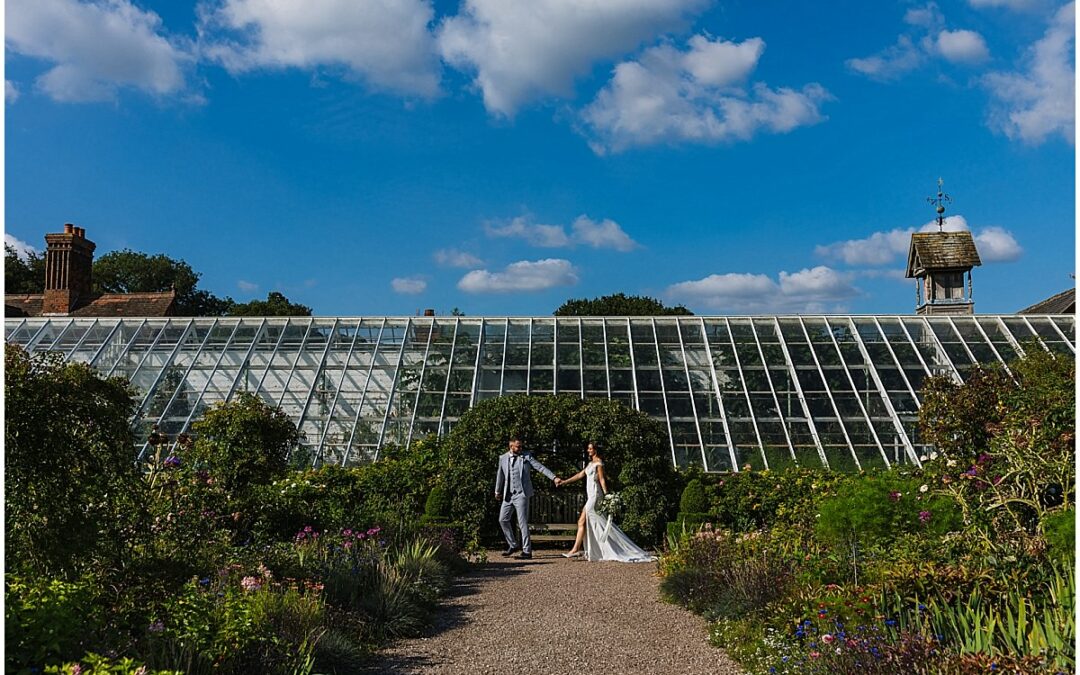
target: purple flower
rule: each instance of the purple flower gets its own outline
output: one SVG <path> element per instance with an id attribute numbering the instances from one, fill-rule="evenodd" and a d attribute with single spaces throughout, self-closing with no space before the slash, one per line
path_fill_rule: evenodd
<path id="1" fill-rule="evenodd" d="M 899 501 L 902 496 L 900 492 L 896 491 L 891 491 L 889 494 L 890 501 L 895 502 Z"/>
<path id="2" fill-rule="evenodd" d="M 163 621 L 157 620 L 148 626 L 148 631 L 152 633 L 160 633 L 164 631 L 164 626 Z"/>
<path id="3" fill-rule="evenodd" d="M 169 455 L 163 462 L 164 466 L 174 468 L 178 467 L 182 464 L 180 458 L 174 455 Z"/>
<path id="4" fill-rule="evenodd" d="M 918 517 L 920 522 L 924 524 L 930 521 L 932 515 L 930 511 L 923 510 L 925 511 L 920 511 Z"/>
<path id="5" fill-rule="evenodd" d="M 81 675 L 83 671 L 81 664 L 76 663 L 71 666 L 70 673 L 72 675 Z"/>

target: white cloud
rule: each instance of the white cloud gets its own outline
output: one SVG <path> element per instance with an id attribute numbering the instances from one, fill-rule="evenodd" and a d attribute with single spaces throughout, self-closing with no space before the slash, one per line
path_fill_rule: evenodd
<path id="1" fill-rule="evenodd" d="M 10 234 L 4 233 L 4 242 L 6 247 L 9 246 L 15 250 L 19 258 L 26 260 L 31 253 L 36 254 L 40 253 L 36 248 L 22 241 Z"/>
<path id="2" fill-rule="evenodd" d="M 462 268 L 477 267 L 483 264 L 483 261 L 475 255 L 452 248 L 447 249 L 441 249 L 434 252 L 433 257 L 437 264 L 447 267 L 457 267 Z"/>
<path id="3" fill-rule="evenodd" d="M 186 50 L 163 35 L 161 19 L 156 13 L 139 9 L 128 0 L 111 0 L 91 3 L 72 0 L 9 0 L 6 9 L 6 45 L 12 52 L 54 63 L 53 67 L 37 79 L 36 86 L 56 101 L 75 102 L 114 100 L 119 89 L 129 87 L 157 96 L 175 95 L 185 88 L 183 68 L 192 58 Z"/>
<path id="4" fill-rule="evenodd" d="M 935 42 L 936 51 L 949 62 L 957 63 L 976 64 L 984 61 L 989 58 L 989 51 L 984 39 L 979 33 L 968 30 L 957 30 L 953 31 L 945 30 L 939 33 Z"/>
<path id="5" fill-rule="evenodd" d="M 876 232 L 863 239 L 841 241 L 815 247 L 815 254 L 825 259 L 838 260 L 853 266 L 882 266 L 891 264 L 908 253 L 911 235 L 915 232 L 934 232 L 939 230 L 935 219 L 918 228 L 895 229 L 884 232 Z M 978 252 L 983 263 L 1014 261 L 1022 255 L 1023 249 L 1009 231 L 997 226 L 988 226 L 972 233 Z M 960 215 L 946 217 L 942 229 L 949 232 L 971 230 L 965 217 Z M 869 270 L 861 273 L 869 276 Z"/>
<path id="6" fill-rule="evenodd" d="M 736 273 L 716 274 L 697 280 L 677 283 L 668 287 L 666 293 L 670 298 L 716 310 L 756 313 L 771 312 L 809 312 L 844 311 L 846 302 L 858 296 L 860 292 L 852 283 L 852 273 L 841 273 L 824 265 L 792 273 L 780 272 L 778 281 L 763 274 Z"/>
<path id="7" fill-rule="evenodd" d="M 747 140 L 760 131 L 784 133 L 800 126 L 815 124 L 823 119 L 817 107 L 831 97 L 819 84 L 810 84 L 797 91 L 789 88 L 772 89 L 760 81 L 747 88 L 740 85 L 753 70 L 765 46 L 759 37 L 737 43 L 696 36 L 690 40 L 687 52 L 666 44 L 648 49 L 636 60 L 622 62 L 615 67 L 613 77 L 580 115 L 594 151 L 600 153 L 665 142 L 698 142 L 711 143 Z"/>
<path id="8" fill-rule="evenodd" d="M 485 223 L 485 230 L 488 236 L 498 238 L 522 238 L 535 247 L 557 248 L 569 246 L 571 242 L 562 225 L 534 224 L 529 216 L 519 216 L 514 218 L 508 223 L 501 225 L 490 223 Z"/>
<path id="9" fill-rule="evenodd" d="M 460 13 L 444 20 L 438 31 L 439 47 L 444 59 L 456 68 L 475 72 L 475 84 L 482 92 L 485 106 L 489 112 L 511 117 L 522 104 L 545 96 L 565 97 L 572 94 L 574 78 L 587 74 L 595 63 L 620 56 L 666 32 L 683 26 L 688 18 L 708 5 L 708 0 L 533 0 L 527 2 L 508 2 L 504 0 L 464 0 Z"/>
<path id="10" fill-rule="evenodd" d="M 1060 134 L 1071 144 L 1075 142 L 1074 114 L 1075 110 L 1074 24 L 1075 3 L 1071 2 L 1058 10 L 1044 36 L 1030 47 L 1025 57 L 1024 67 L 1017 72 L 992 73 L 984 76 L 983 82 L 995 100 L 990 113 L 991 128 L 1002 131 L 1007 137 L 1034 144 L 1042 143 L 1050 136 Z"/>
<path id="11" fill-rule="evenodd" d="M 905 13 L 904 22 L 913 28 L 898 37 L 896 43 L 871 56 L 847 59 L 846 64 L 851 70 L 870 78 L 882 81 L 894 80 L 925 65 L 933 57 L 940 57 L 953 64 L 974 65 L 989 59 L 989 50 L 982 35 L 974 31 L 962 29 L 946 31 L 944 17 L 936 3 L 931 2 L 921 7 L 911 8 Z"/>
<path id="12" fill-rule="evenodd" d="M 973 236 L 982 262 L 1010 262 L 1019 259 L 1023 252 L 1022 248 L 1009 232 L 999 227 L 994 226 L 985 228 Z"/>
<path id="13" fill-rule="evenodd" d="M 19 97 L 20 93 L 17 87 L 9 80 L 5 80 L 5 99 L 6 103 L 14 103 Z"/>
<path id="14" fill-rule="evenodd" d="M 237 281 L 237 286 L 239 290 L 245 293 L 251 293 L 256 291 L 260 288 L 258 284 L 241 279 Z"/>
<path id="15" fill-rule="evenodd" d="M 440 74 L 434 39 L 428 27 L 435 15 L 430 0 L 381 0 L 370 2 L 351 0 L 221 0 L 219 5 L 202 7 L 203 52 L 235 74 L 260 69 L 342 67 L 352 76 L 363 80 L 375 88 L 428 97 L 438 94 Z"/>
<path id="16" fill-rule="evenodd" d="M 599 249 L 612 249 L 623 252 L 630 251 L 640 246 L 621 227 L 618 223 L 610 219 L 595 221 L 583 213 L 574 220 L 569 235 L 564 226 L 533 223 L 530 216 L 519 216 L 504 224 L 485 223 L 485 230 L 488 236 L 500 238 L 520 238 L 537 247 L 554 248 L 573 247 L 577 245 L 584 245 Z"/>
<path id="17" fill-rule="evenodd" d="M 394 291 L 401 294 L 419 294 L 425 291 L 427 287 L 427 282 L 423 279 L 419 277 L 406 277 L 402 278 L 395 278 L 391 281 L 391 285 Z"/>
<path id="18" fill-rule="evenodd" d="M 516 292 L 539 291 L 561 286 L 572 286 L 578 282 L 577 270 L 569 261 L 562 259 L 546 259 L 537 261 L 521 261 L 510 264 L 503 271 L 493 272 L 486 270 L 477 270 L 471 271 L 461 278 L 457 285 L 460 290 L 471 293 Z"/>
<path id="19" fill-rule="evenodd" d="M 884 80 L 894 79 L 920 67 L 925 62 L 925 56 L 920 48 L 912 40 L 909 36 L 901 35 L 898 39 L 896 44 L 872 56 L 861 58 L 851 58 L 846 61 L 846 65 L 854 71 L 873 79 Z"/>
<path id="20" fill-rule="evenodd" d="M 1042 0 L 969 0 L 969 4 L 973 7 L 977 8 L 998 7 L 1002 7 L 1018 11 L 1029 9 L 1039 4 Z"/>
<path id="21" fill-rule="evenodd" d="M 849 265 L 882 265 L 889 264 L 899 255 L 907 252 L 913 229 L 896 229 L 886 232 L 876 232 L 864 239 L 848 240 L 825 245 L 818 245 L 815 249 L 815 254 L 823 258 L 840 260 Z"/>
<path id="22" fill-rule="evenodd" d="M 608 248 L 624 252 L 631 251 L 639 246 L 616 222 L 610 219 L 604 219 L 600 221 L 593 221 L 586 215 L 581 215 L 572 223 L 573 236 L 574 240 L 598 249 Z"/>

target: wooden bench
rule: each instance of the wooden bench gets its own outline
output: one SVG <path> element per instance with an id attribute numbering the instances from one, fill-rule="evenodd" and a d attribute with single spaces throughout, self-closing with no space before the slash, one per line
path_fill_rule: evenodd
<path id="1" fill-rule="evenodd" d="M 530 499 L 530 535 L 533 542 L 545 544 L 570 545 L 575 541 L 577 527 L 577 519 L 584 505 L 586 498 L 583 491 L 575 490 L 552 493 L 537 493 Z"/>

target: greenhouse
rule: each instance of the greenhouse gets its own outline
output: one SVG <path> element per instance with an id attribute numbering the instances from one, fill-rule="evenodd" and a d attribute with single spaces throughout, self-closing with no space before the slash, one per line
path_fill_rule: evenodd
<path id="1" fill-rule="evenodd" d="M 484 399 L 513 394 L 560 394 L 617 399 L 661 422 L 669 432 L 672 462 L 679 467 L 697 464 L 709 471 L 774 468 L 794 464 L 847 470 L 917 462 L 926 451 L 917 430 L 920 391 L 927 376 L 942 375 L 961 381 L 976 364 L 1007 364 L 1030 349 L 1044 349 L 1071 358 L 1075 351 L 1074 316 L 992 315 L 940 317 L 894 316 L 618 317 L 574 318 L 535 317 L 189 318 L 31 318 L 6 320 L 6 340 L 34 352 L 56 351 L 69 360 L 91 364 L 100 374 L 128 379 L 140 397 L 133 423 L 142 453 L 154 428 L 173 442 L 210 406 L 249 391 L 288 413 L 302 433 L 301 452 L 314 463 L 356 464 L 377 460 L 381 448 L 448 431 L 471 406 Z"/>

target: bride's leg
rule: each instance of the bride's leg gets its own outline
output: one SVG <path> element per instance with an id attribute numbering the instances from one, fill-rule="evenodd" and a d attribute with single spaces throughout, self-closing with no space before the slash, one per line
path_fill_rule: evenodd
<path id="1" fill-rule="evenodd" d="M 586 516 L 586 512 L 583 508 L 577 522 L 577 529 L 575 542 L 570 552 L 572 554 L 577 553 L 582 547 L 585 534 Z"/>

